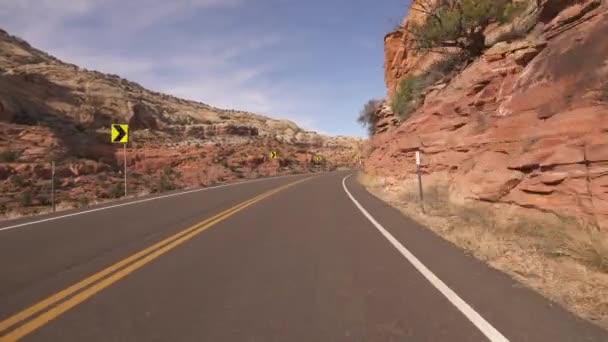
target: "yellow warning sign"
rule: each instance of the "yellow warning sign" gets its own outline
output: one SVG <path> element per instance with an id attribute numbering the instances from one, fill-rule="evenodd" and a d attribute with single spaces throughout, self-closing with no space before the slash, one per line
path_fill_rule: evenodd
<path id="1" fill-rule="evenodd" d="M 129 128 L 128 124 L 112 124 L 111 129 L 112 127 L 111 138 L 112 143 L 128 143 L 128 132 Z"/>
<path id="2" fill-rule="evenodd" d="M 275 151 L 271 151 L 270 154 L 270 158 L 272 159 L 276 159 L 277 157 L 277 152 Z"/>

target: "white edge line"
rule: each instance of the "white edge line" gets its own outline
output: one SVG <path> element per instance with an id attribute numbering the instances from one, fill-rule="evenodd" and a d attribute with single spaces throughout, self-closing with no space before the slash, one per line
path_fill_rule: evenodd
<path id="1" fill-rule="evenodd" d="M 251 183 L 279 179 L 284 178 L 301 176 L 306 174 L 297 174 L 295 175 L 288 175 L 256 179 L 252 180 L 221 185 L 190 190 L 171 194 L 158 196 L 145 199 L 137 200 L 124 203 L 107 206 L 78 212 L 54 217 L 28 222 L 23 223 L 6 227 L 0 228 L 0 232 L 26 226 L 71 217 L 99 211 L 146 202 L 177 196 L 220 188 L 234 186 Z"/>
<path id="2" fill-rule="evenodd" d="M 346 181 L 352 174 L 343 178 L 342 183 L 344 190 L 348 196 L 355 205 L 363 214 L 381 233 L 436 289 L 440 292 L 468 319 L 492 342 L 508 342 L 510 341 L 488 322 L 466 302 L 462 299 L 429 269 L 391 234 L 369 214 L 369 212 L 355 199 L 346 186 Z"/>

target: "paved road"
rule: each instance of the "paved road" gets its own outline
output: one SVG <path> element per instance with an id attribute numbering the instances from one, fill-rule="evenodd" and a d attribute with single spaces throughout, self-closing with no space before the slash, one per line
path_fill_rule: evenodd
<path id="1" fill-rule="evenodd" d="M 578 319 L 499 272 L 489 268 L 409 220 L 369 194 L 351 177 L 342 183 L 347 171 L 320 175 L 279 178 L 205 190 L 62 217 L 31 224 L 40 218 L 2 223 L 0 233 L 0 341 L 214 341 L 592 341 L 608 341 L 608 333 Z"/>

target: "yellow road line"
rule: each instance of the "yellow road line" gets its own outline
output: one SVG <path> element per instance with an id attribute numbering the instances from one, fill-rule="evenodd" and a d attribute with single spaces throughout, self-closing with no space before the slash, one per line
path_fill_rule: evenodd
<path id="1" fill-rule="evenodd" d="M 43 300 L 1 322 L 0 323 L 0 332 L 5 330 L 23 320 L 43 310 L 53 304 L 90 285 L 108 275 L 157 249 L 166 244 L 195 229 L 202 224 L 219 217 L 245 204 L 251 200 L 243 203 L 218 214 L 204 221 L 184 230 L 122 260 L 91 276 L 53 295 Z"/>
<path id="2" fill-rule="evenodd" d="M 0 342 L 11 342 L 19 339 L 44 325 L 48 322 L 131 273 L 216 224 L 244 209 L 280 191 L 309 179 L 296 181 L 267 192 L 253 198 L 182 231 L 131 256 L 118 262 L 111 266 L 63 290 L 0 322 L 0 332 L 48 308 L 54 304 L 90 285 L 94 285 L 63 302 L 0 338 Z M 112 275 L 100 281 L 99 280 L 111 274 Z"/>

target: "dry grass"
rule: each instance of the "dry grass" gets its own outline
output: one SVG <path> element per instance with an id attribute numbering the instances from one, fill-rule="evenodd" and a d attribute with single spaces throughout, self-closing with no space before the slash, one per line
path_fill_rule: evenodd
<path id="1" fill-rule="evenodd" d="M 595 227 L 570 219 L 544 215 L 542 216 L 513 211 L 508 207 L 478 202 L 458 203 L 450 198 L 449 187 L 440 181 L 426 180 L 425 193 L 425 212 L 421 211 L 418 199 L 418 191 L 415 182 L 392 182 L 360 174 L 358 179 L 369 191 L 435 232 L 491 266 L 509 274 L 515 279 L 558 303 L 579 316 L 608 329 L 608 234 L 601 232 Z"/>

